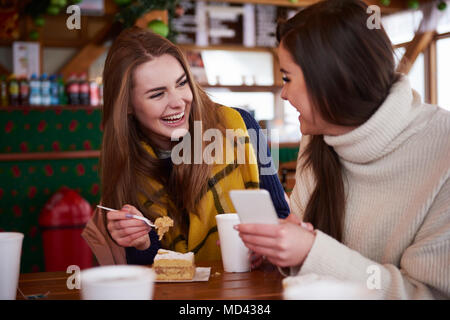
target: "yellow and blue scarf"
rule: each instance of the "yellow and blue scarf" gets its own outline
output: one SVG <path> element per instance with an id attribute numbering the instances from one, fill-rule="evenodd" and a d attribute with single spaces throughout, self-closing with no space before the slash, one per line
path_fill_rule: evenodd
<path id="1" fill-rule="evenodd" d="M 187 239 L 181 231 L 181 227 L 174 225 L 164 236 L 161 242 L 163 248 L 179 252 L 194 252 L 196 261 L 209 261 L 221 259 L 220 249 L 217 245 L 218 235 L 215 217 L 217 214 L 234 213 L 235 210 L 229 197 L 229 191 L 236 189 L 259 189 L 259 177 L 256 153 L 251 143 L 245 123 L 238 111 L 224 106 L 219 106 L 217 111 L 221 113 L 222 118 L 226 123 L 226 129 L 233 129 L 237 138 L 236 142 L 231 142 L 223 138 L 224 152 L 231 150 L 234 155 L 234 161 L 226 161 L 222 164 L 214 163 L 212 169 L 207 191 L 201 198 L 195 212 L 189 212 L 189 227 Z M 150 210 L 162 216 L 167 215 L 167 208 L 149 201 L 141 197 L 142 203 Z M 158 182 L 150 179 L 149 183 L 156 192 L 167 201 L 167 195 L 164 191 L 164 187 Z M 240 143 L 245 152 L 245 162 L 237 161 L 237 149 Z M 144 148 L 154 157 L 156 153 L 145 143 Z"/>

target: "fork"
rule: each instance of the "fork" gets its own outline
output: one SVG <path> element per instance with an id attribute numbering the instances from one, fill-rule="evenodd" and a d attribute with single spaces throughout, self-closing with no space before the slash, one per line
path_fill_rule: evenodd
<path id="1" fill-rule="evenodd" d="M 151 221 L 144 217 L 136 215 L 130 214 L 126 214 L 127 219 L 128 218 L 132 218 L 140 220 L 144 222 L 149 226 L 152 227 L 156 227 Z M 96 206 L 98 207 L 105 210 L 112 211 L 118 211 L 120 210 L 113 209 L 99 205 Z"/>

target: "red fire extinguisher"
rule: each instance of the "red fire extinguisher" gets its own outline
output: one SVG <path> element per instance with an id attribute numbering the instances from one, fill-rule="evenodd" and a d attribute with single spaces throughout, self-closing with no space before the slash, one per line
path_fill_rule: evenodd
<path id="1" fill-rule="evenodd" d="M 93 257 L 91 250 L 81 236 L 82 231 L 92 214 L 92 209 L 89 203 L 75 191 L 64 186 L 52 196 L 43 208 L 39 218 L 39 223 L 42 233 L 46 271 L 66 271 L 68 266 L 72 265 L 76 265 L 83 269 L 92 267 Z"/>

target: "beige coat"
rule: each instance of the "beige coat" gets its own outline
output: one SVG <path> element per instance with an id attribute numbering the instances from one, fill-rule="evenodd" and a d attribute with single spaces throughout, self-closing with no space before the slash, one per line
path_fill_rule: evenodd
<path id="1" fill-rule="evenodd" d="M 82 233 L 82 236 L 88 244 L 96 257 L 97 260 L 100 265 L 104 265 L 127 264 L 125 250 L 124 248 L 116 244 L 107 231 L 104 219 L 105 216 L 96 208 L 92 217 L 88 222 Z"/>

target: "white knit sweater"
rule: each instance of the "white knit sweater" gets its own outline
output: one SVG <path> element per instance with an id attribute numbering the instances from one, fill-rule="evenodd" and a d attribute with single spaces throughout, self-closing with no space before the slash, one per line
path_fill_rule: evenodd
<path id="1" fill-rule="evenodd" d="M 375 275 L 372 265 L 379 270 L 381 288 L 375 291 L 379 299 L 417 299 L 450 298 L 450 113 L 439 107 L 422 103 L 420 97 L 410 86 L 407 77 L 402 77 L 392 88 L 390 94 L 374 115 L 362 125 L 348 133 L 338 136 L 324 136 L 324 141 L 336 151 L 343 166 L 344 183 L 347 196 L 343 238 L 343 244 L 319 230 L 312 248 L 302 266 L 290 268 L 290 275 L 313 273 L 330 276 L 343 280 L 356 281 L 366 284 L 370 277 Z M 314 185 L 314 178 L 309 170 L 301 170 L 299 160 L 296 175 L 296 184 L 290 199 L 291 211 L 301 218 Z M 309 140 L 309 136 L 304 136 L 301 143 L 299 156 Z"/>

